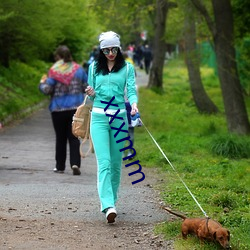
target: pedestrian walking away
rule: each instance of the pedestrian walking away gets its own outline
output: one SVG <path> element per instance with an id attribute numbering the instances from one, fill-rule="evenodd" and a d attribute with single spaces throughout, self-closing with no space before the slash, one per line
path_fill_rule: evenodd
<path id="1" fill-rule="evenodd" d="M 116 206 L 115 206 L 118 199 L 118 192 L 120 184 L 122 163 L 122 153 L 120 150 L 126 145 L 124 140 L 118 144 L 116 141 L 123 139 L 123 133 L 118 133 L 114 130 L 110 126 L 118 128 L 125 122 L 124 130 L 128 130 L 128 126 L 127 115 L 124 98 L 125 89 L 126 87 L 127 97 L 131 106 L 131 115 L 135 115 L 138 111 L 137 104 L 137 97 L 135 81 L 135 71 L 133 65 L 125 61 L 121 52 L 120 41 L 120 37 L 116 32 L 110 31 L 101 33 L 99 37 L 100 47 L 100 52 L 97 60 L 92 63 L 89 68 L 88 79 L 89 86 L 86 88 L 86 92 L 93 101 L 93 107 L 91 117 L 90 131 L 93 142 L 97 163 L 98 170 L 97 177 L 97 186 L 101 207 L 101 212 L 106 213 L 107 223 L 113 223 L 117 215 Z M 110 118 L 105 114 L 113 114 L 119 111 L 119 115 L 122 119 L 113 119 L 110 125 Z M 108 102 L 114 98 L 110 107 L 104 111 Z"/>
<path id="2" fill-rule="evenodd" d="M 153 58 L 152 52 L 148 45 L 146 43 L 143 54 L 144 59 L 144 63 L 145 69 L 146 74 L 149 74 L 149 70 L 151 65 L 151 62 Z"/>
<path id="3" fill-rule="evenodd" d="M 53 171 L 56 173 L 64 173 L 66 166 L 67 146 L 67 142 L 69 142 L 69 156 L 70 166 L 72 169 L 74 175 L 80 175 L 81 159 L 79 150 L 80 142 L 72 133 L 72 118 L 77 108 L 84 101 L 84 93 L 87 83 L 87 75 L 83 68 L 73 60 L 71 53 L 68 47 L 63 45 L 57 48 L 54 55 L 56 61 L 49 71 L 47 75 L 42 78 L 39 87 L 40 90 L 43 94 L 51 96 L 49 107 L 56 138 L 55 155 L 56 165 Z"/>

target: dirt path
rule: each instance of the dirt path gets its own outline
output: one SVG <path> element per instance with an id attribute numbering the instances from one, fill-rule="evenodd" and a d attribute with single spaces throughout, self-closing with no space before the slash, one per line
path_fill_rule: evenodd
<path id="1" fill-rule="evenodd" d="M 118 217 L 114 225 L 107 225 L 104 215 L 100 213 L 99 201 L 96 186 L 96 162 L 93 154 L 82 161 L 82 176 L 73 176 L 68 165 L 65 174 L 53 174 L 54 163 L 54 134 L 48 109 L 44 108 L 12 127 L 1 129 L 0 134 L 0 249 L 50 249 L 57 250 L 68 249 L 72 250 L 85 249 L 172 249 L 172 243 L 164 241 L 159 237 L 154 235 L 153 230 L 155 224 L 167 220 L 167 214 L 160 209 L 158 193 L 153 187 L 161 180 L 156 171 L 143 168 L 146 177 L 144 181 L 135 185 L 130 184 L 134 178 L 127 175 L 133 169 L 123 168 L 123 178 L 119 201 L 117 205 Z"/>

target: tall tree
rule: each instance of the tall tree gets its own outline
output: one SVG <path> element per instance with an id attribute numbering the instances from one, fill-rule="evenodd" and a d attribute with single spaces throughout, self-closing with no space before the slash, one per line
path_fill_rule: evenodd
<path id="1" fill-rule="evenodd" d="M 89 11 L 85 11 L 88 3 L 91 0 L 80 0 L 72 2 L 62 0 L 52 1 L 36 0 L 34 9 L 34 1 L 32 0 L 19 1 L 13 0 L 0 0 L 0 12 L 1 16 L 0 21 L 0 63 L 8 68 L 10 60 L 20 60 L 26 62 L 38 59 L 48 60 L 49 56 L 58 45 L 62 43 L 67 43 L 73 54 L 74 58 L 78 57 L 77 59 L 82 60 L 83 52 L 84 48 L 88 45 L 87 41 L 90 43 L 93 37 L 93 28 L 88 28 L 95 26 L 95 20 L 88 14 L 93 14 Z M 90 48 L 93 46 L 91 43 Z"/>
<path id="2" fill-rule="evenodd" d="M 151 20 L 155 12 L 154 8 L 155 8 L 154 4 L 155 0 L 142 0 L 138 1 L 130 0 L 124 0 L 120 1 L 114 0 L 110 0 L 107 5 L 107 0 L 92 0 L 94 10 L 97 14 L 98 23 L 102 24 L 103 30 L 112 30 L 118 33 L 121 37 L 122 45 L 125 50 L 125 45 L 133 41 L 134 42 L 139 43 L 141 42 L 140 33 L 147 27 L 148 34 L 151 33 L 152 28 L 153 24 Z"/>
<path id="3" fill-rule="evenodd" d="M 191 0 L 194 5 L 200 12 L 203 15 L 212 34 L 215 50 L 218 69 L 218 73 L 221 86 L 224 105 L 228 129 L 231 132 L 239 134 L 250 134 L 250 126 L 243 93 L 238 74 L 234 44 L 233 17 L 230 0 L 212 0 L 213 11 L 214 15 L 214 22 L 203 3 L 199 0 Z"/>
<path id="4" fill-rule="evenodd" d="M 163 88 L 163 70 L 165 58 L 166 48 L 166 43 L 164 38 L 166 27 L 167 14 L 169 9 L 178 6 L 174 3 L 170 2 L 167 0 L 157 0 L 156 3 L 155 27 L 155 31 L 153 45 L 154 53 L 152 65 L 150 72 L 149 80 L 148 85 L 149 88 L 154 87 L 161 89 Z"/>
<path id="5" fill-rule="evenodd" d="M 190 85 L 193 98 L 197 108 L 200 113 L 207 113 L 209 114 L 218 112 L 218 108 L 216 106 L 211 100 L 207 94 L 202 83 L 200 72 L 200 58 L 199 54 L 197 50 L 196 37 L 196 33 L 195 18 L 193 12 L 194 9 L 191 3 L 187 3 L 185 7 L 185 18 L 184 37 L 185 43 L 184 50 L 185 48 L 186 61 L 188 72 Z"/>

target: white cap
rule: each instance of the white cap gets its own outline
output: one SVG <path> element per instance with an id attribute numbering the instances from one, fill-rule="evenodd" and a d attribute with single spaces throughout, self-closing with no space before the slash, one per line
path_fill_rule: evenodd
<path id="1" fill-rule="evenodd" d="M 109 32 L 104 32 L 100 34 L 99 39 L 100 45 L 100 49 L 112 47 L 119 47 L 120 49 L 120 36 L 116 33 L 112 31 L 107 31 Z"/>

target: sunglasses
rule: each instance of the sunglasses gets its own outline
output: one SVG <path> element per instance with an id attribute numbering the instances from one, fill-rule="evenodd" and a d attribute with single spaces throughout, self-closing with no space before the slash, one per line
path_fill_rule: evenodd
<path id="1" fill-rule="evenodd" d="M 106 48 L 102 49 L 104 55 L 109 55 L 109 54 L 111 50 L 112 54 L 117 54 L 118 50 L 118 47 L 114 47 L 110 49 Z"/>

